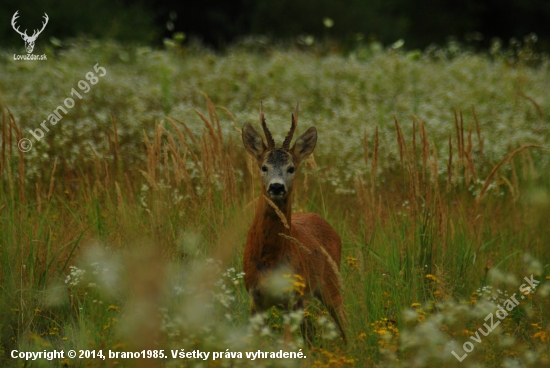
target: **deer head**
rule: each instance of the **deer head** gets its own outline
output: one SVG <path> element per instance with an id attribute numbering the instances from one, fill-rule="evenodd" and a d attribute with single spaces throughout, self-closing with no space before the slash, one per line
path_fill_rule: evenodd
<path id="1" fill-rule="evenodd" d="M 25 43 L 25 47 L 29 55 L 33 51 L 36 39 L 44 29 L 47 24 L 49 19 L 46 13 L 44 14 L 45 21 L 42 23 L 43 25 L 41 30 L 34 30 L 32 36 L 28 36 L 26 32 L 27 30 L 23 32 L 19 31 L 19 26 L 16 27 L 16 20 L 19 16 L 17 10 L 12 18 L 11 24 L 13 28 L 16 32 L 20 34 Z"/>
<path id="2" fill-rule="evenodd" d="M 299 166 L 313 151 L 315 147 L 317 139 L 317 131 L 315 127 L 311 127 L 297 139 L 291 149 L 290 146 L 292 137 L 297 125 L 298 119 L 298 105 L 294 114 L 292 116 L 292 125 L 281 147 L 275 147 L 275 143 L 271 134 L 266 124 L 261 105 L 260 106 L 260 121 L 266 137 L 267 146 L 260 135 L 249 123 L 245 123 L 242 130 L 242 137 L 245 148 L 250 155 L 255 158 L 261 171 L 262 185 L 264 195 L 267 194 L 273 201 L 278 202 L 287 198 L 290 194 L 292 189 L 292 185 L 296 170 Z"/>

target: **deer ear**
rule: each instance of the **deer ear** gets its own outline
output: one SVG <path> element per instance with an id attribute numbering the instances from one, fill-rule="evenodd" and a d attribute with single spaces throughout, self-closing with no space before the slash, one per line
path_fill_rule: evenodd
<path id="1" fill-rule="evenodd" d="M 305 160 L 313 151 L 316 145 L 317 139 L 317 131 L 315 127 L 311 127 L 297 139 L 292 149 L 291 150 L 295 158 L 298 162 L 298 164 Z"/>
<path id="2" fill-rule="evenodd" d="M 260 134 L 253 128 L 251 124 L 245 123 L 242 130 L 242 138 L 244 146 L 247 152 L 252 156 L 258 160 L 260 158 L 267 148 Z"/>

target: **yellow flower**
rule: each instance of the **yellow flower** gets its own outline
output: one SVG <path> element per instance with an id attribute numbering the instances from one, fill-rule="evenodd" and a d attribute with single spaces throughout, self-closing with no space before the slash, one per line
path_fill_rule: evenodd
<path id="1" fill-rule="evenodd" d="M 306 286 L 305 282 L 303 281 L 303 277 L 298 274 L 284 274 L 283 276 L 288 279 L 291 283 L 291 287 L 284 289 L 287 291 L 296 291 L 299 295 L 304 295 L 304 291 Z"/>
<path id="2" fill-rule="evenodd" d="M 120 310 L 120 308 L 118 306 L 114 305 L 110 305 L 107 309 L 107 311 L 113 310 L 117 312 L 121 311 Z"/>
<path id="3" fill-rule="evenodd" d="M 431 274 L 427 274 L 426 277 L 428 279 L 433 280 L 431 281 L 437 282 L 437 278 L 433 275 Z"/>
<path id="4" fill-rule="evenodd" d="M 362 341 L 364 341 L 367 336 L 366 333 L 362 332 L 364 333 L 360 333 L 358 336 L 358 339 Z"/>
<path id="5" fill-rule="evenodd" d="M 421 305 L 421 303 L 415 302 L 411 304 L 411 307 L 415 308 L 416 307 L 420 307 Z"/>
<path id="6" fill-rule="evenodd" d="M 347 258 L 347 262 L 349 266 L 354 268 L 358 268 L 357 259 L 349 256 Z"/>

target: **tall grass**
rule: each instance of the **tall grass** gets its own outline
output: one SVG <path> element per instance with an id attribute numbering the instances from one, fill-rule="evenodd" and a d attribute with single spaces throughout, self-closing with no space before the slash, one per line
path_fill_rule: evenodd
<path id="1" fill-rule="evenodd" d="M 259 63 L 262 57 L 238 51 L 220 58 L 187 50 L 190 58 L 203 64 L 185 64 L 185 68 L 207 69 L 221 91 L 233 90 L 237 96 L 218 92 L 185 101 L 196 111 L 175 106 L 174 95 L 141 97 L 116 95 L 106 109 L 102 86 L 75 112 L 81 132 L 60 124 L 28 154 L 20 153 L 15 144 L 31 126 L 26 109 L 13 102 L 16 93 L 3 88 L 2 142 L 0 203 L 1 357 L 3 366 L 21 366 L 9 356 L 12 350 L 83 349 L 133 351 L 164 349 L 170 360 L 88 359 L 32 362 L 37 366 L 196 366 L 202 361 L 171 359 L 170 348 L 215 352 L 303 350 L 308 358 L 296 361 L 231 359 L 204 362 L 202 366 L 442 366 L 479 365 L 488 366 L 538 366 L 549 363 L 550 332 L 549 229 L 550 192 L 546 102 L 530 102 L 515 92 L 494 91 L 493 78 L 480 88 L 472 81 L 454 91 L 467 109 L 455 111 L 444 95 L 448 82 L 443 79 L 440 86 L 416 80 L 416 99 L 441 95 L 443 100 L 412 108 L 408 97 L 401 101 L 398 93 L 409 85 L 402 68 L 415 75 L 433 67 L 466 77 L 480 66 L 509 80 L 548 78 L 546 69 L 524 69 L 466 54 L 451 60 L 424 60 L 419 65 L 389 50 L 361 63 L 390 67 L 367 92 L 364 82 L 365 64 L 328 55 L 317 60 L 323 67 L 303 72 L 278 70 L 290 56 L 276 49 L 270 57 L 272 77 L 252 73 L 244 66 Z M 273 91 L 282 102 L 297 97 L 284 88 L 307 89 L 311 78 L 339 91 L 327 94 L 322 86 L 307 94 L 314 106 L 304 114 L 321 130 L 318 152 L 302 166 L 293 198 L 294 210 L 321 213 L 343 238 L 342 270 L 344 303 L 349 317 L 349 345 L 344 347 L 322 307 L 314 302 L 305 313 L 286 316 L 273 308 L 265 326 L 261 318 L 249 320 L 249 298 L 242 284 L 241 255 L 259 189 L 257 168 L 241 147 L 239 128 L 247 117 L 257 119 L 256 97 L 267 93 L 264 84 L 285 86 Z M 473 335 L 505 292 L 512 295 L 530 274 L 542 282 L 535 294 L 529 294 L 495 332 L 482 339 L 462 364 L 451 354 Z M 136 61 L 133 70 L 150 72 L 157 67 L 140 63 L 160 63 L 163 73 L 180 73 L 163 67 L 184 68 L 173 59 L 186 50 L 153 53 L 147 61 Z M 313 349 L 304 348 L 296 326 L 302 318 L 315 319 L 318 329 Z M 142 123 L 133 125 L 117 111 L 139 112 L 144 102 L 163 110 L 168 116 L 140 118 Z M 506 138 L 497 126 L 501 116 L 513 116 L 516 129 L 502 147 L 495 139 Z M 276 121 L 291 113 L 273 99 L 264 102 L 267 118 Z M 351 123 L 362 105 L 379 106 L 367 116 L 379 115 L 369 124 Z M 506 102 L 498 115 L 483 94 L 485 90 Z M 297 65 L 309 65 L 311 54 L 291 54 Z M 118 61 L 105 65 L 111 74 L 124 73 Z M 356 82 L 365 97 L 358 101 L 349 90 Z M 95 108 L 97 125 L 83 124 Z M 69 135 L 80 147 L 63 146 Z M 349 83 L 335 84 L 332 78 L 349 79 Z M 531 91 L 545 91 L 536 80 Z M 427 85 L 440 88 L 430 96 Z M 344 69 L 333 68 L 340 62 L 348 63 Z M 119 76 L 108 82 L 111 89 Z M 381 99 L 393 95 L 392 103 Z"/>

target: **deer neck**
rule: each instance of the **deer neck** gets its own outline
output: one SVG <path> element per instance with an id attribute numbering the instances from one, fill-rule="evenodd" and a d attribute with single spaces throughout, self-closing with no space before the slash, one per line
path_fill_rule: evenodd
<path id="1" fill-rule="evenodd" d="M 255 248 L 257 253 L 253 258 L 263 261 L 267 263 L 278 262 L 279 258 L 286 246 L 286 239 L 279 234 L 290 235 L 291 217 L 291 197 L 290 193 L 283 201 L 271 202 L 276 205 L 278 211 L 284 215 L 288 229 L 285 225 L 280 216 L 270 203 L 266 199 L 267 194 L 262 193 L 258 201 L 252 228 L 254 230 L 250 233 L 253 243 L 257 245 Z"/>

